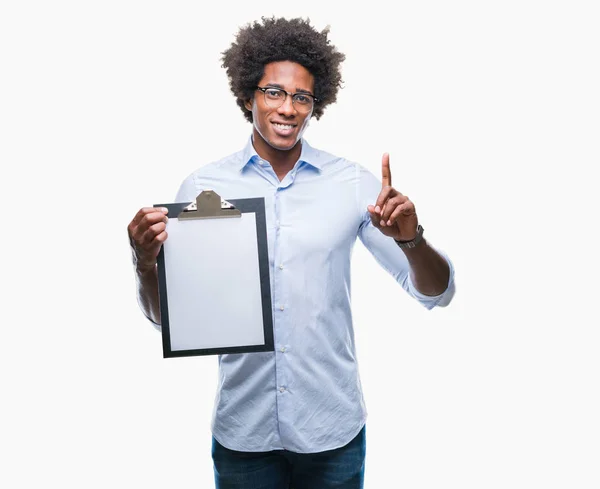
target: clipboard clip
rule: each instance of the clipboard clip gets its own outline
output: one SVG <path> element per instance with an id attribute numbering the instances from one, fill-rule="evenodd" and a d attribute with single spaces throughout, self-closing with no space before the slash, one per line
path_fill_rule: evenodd
<path id="1" fill-rule="evenodd" d="M 193 202 L 182 210 L 178 216 L 178 219 L 203 219 L 241 217 L 241 211 L 232 204 L 222 199 L 217 193 L 212 190 L 203 190 L 196 198 L 196 202 Z"/>

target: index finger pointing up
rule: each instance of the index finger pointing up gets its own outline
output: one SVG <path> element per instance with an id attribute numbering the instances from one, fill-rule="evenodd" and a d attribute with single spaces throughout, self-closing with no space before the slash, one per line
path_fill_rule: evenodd
<path id="1" fill-rule="evenodd" d="M 389 154 L 384 152 L 382 159 L 382 188 L 392 185 L 391 176 L 391 171 L 389 161 Z"/>

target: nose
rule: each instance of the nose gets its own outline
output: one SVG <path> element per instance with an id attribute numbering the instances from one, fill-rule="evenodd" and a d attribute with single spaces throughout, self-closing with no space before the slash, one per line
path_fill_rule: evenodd
<path id="1" fill-rule="evenodd" d="M 286 97 L 283 103 L 278 109 L 278 113 L 283 115 L 290 116 L 294 114 L 296 110 L 293 104 L 293 100 L 291 96 L 286 96 Z"/>

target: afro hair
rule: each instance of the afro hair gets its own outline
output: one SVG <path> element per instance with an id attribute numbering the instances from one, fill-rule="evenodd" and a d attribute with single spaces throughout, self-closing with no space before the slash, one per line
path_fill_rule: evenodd
<path id="1" fill-rule="evenodd" d="M 255 90 L 264 73 L 264 66 L 270 62 L 283 61 L 291 61 L 300 64 L 313 75 L 315 83 L 314 94 L 317 99 L 312 114 L 318 121 L 326 106 L 336 101 L 337 92 L 342 86 L 340 64 L 346 58 L 328 41 L 329 26 L 320 32 L 310 25 L 310 19 L 295 18 L 291 19 L 262 17 L 260 22 L 256 21 L 240 28 L 235 40 L 228 49 L 222 53 L 222 67 L 226 69 L 230 87 L 246 119 L 252 123 L 252 113 L 245 107 L 244 102 L 254 97 Z"/>

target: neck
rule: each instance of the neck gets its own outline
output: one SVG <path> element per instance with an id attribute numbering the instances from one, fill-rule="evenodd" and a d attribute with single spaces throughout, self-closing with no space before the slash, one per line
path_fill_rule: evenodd
<path id="1" fill-rule="evenodd" d="M 289 171 L 294 167 L 300 156 L 302 147 L 300 139 L 291 149 L 286 150 L 282 150 L 274 148 L 267 143 L 255 130 L 253 134 L 253 146 L 259 156 L 270 163 L 277 176 L 278 176 L 281 181 Z"/>

